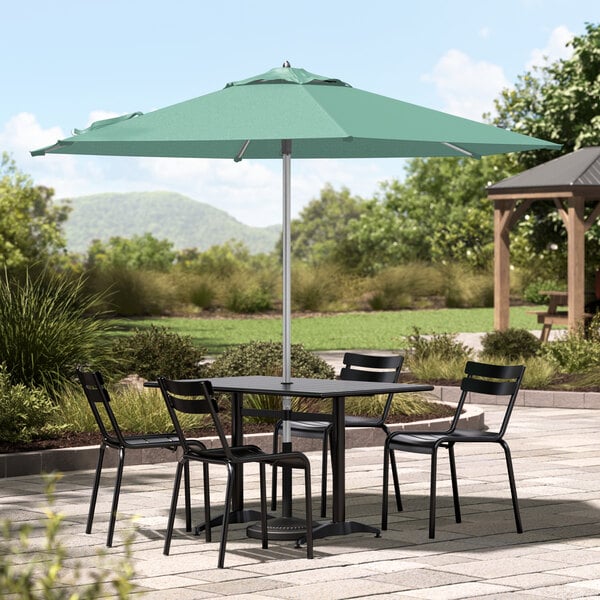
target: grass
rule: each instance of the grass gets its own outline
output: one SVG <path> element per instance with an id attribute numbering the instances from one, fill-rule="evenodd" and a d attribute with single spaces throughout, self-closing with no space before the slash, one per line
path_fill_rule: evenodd
<path id="1" fill-rule="evenodd" d="M 412 333 L 415 326 L 423 334 L 440 333 L 485 332 L 493 331 L 493 308 L 476 308 L 471 309 L 410 310 L 351 313 L 295 317 L 292 321 L 292 340 L 310 350 L 379 349 L 396 350 L 406 346 L 404 337 Z M 190 336 L 197 345 L 206 348 L 210 354 L 218 354 L 230 346 L 253 341 L 281 341 L 281 314 L 248 318 L 187 318 L 171 317 L 167 318 L 121 319 L 115 321 L 115 335 L 124 335 L 135 329 L 145 329 L 153 325 L 164 326 L 181 335 Z M 532 329 L 539 329 L 535 315 L 527 314 L 530 307 L 511 307 L 510 314 L 510 327 Z"/>

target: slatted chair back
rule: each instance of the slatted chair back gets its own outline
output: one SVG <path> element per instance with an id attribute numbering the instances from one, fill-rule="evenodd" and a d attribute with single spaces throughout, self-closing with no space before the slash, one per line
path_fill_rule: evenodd
<path id="1" fill-rule="evenodd" d="M 347 352 L 344 356 L 343 361 L 344 365 L 340 372 L 340 379 L 347 380 L 375 382 L 394 383 L 398 381 L 403 363 L 404 357 L 400 355 L 385 356 L 360 354 Z M 384 423 L 387 419 L 391 406 L 394 394 L 389 394 L 383 409 L 380 421 Z"/>
<path id="2" fill-rule="evenodd" d="M 219 409 L 213 390 L 211 382 L 206 380 L 170 380 L 159 376 L 158 381 L 176 432 L 185 451 L 189 453 L 189 445 L 178 418 L 177 412 L 188 414 L 206 414 L 210 415 L 223 450 L 228 460 L 235 462 L 235 458 L 231 451 L 230 446 L 218 415 Z"/>
<path id="3" fill-rule="evenodd" d="M 100 372 L 96 371 L 85 371 L 78 367 L 76 372 L 85 394 L 85 395 L 100 431 L 103 437 L 108 444 L 114 446 L 126 446 L 127 444 L 112 408 L 110 395 L 105 386 L 103 378 Z"/>
<path id="4" fill-rule="evenodd" d="M 456 427 L 462 411 L 463 406 L 470 392 L 471 393 L 501 397 L 507 397 L 505 411 L 496 434 L 496 439 L 500 439 L 505 435 L 525 370 L 525 366 L 517 365 L 511 366 L 497 365 L 468 361 L 465 367 L 466 376 L 461 381 L 461 395 L 450 430 L 453 431 Z"/>

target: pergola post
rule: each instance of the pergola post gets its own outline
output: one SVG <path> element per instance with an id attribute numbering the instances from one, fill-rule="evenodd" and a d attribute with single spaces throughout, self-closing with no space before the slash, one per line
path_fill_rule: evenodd
<path id="1" fill-rule="evenodd" d="M 509 325 L 510 283 L 510 220 L 516 201 L 514 200 L 496 199 L 494 203 L 494 329 L 501 331 L 508 329 Z"/>
<path id="2" fill-rule="evenodd" d="M 585 299 L 584 293 L 585 287 L 584 270 L 585 256 L 585 219 L 584 215 L 585 201 L 584 197 L 574 197 L 568 200 L 567 219 L 568 249 L 568 329 L 574 333 L 583 319 Z"/>

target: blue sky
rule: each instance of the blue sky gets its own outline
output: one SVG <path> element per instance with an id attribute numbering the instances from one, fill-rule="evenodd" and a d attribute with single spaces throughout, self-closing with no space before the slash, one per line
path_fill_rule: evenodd
<path id="1" fill-rule="evenodd" d="M 514 85 L 519 75 L 544 60 L 568 57 L 567 39 L 584 32 L 585 22 L 599 22 L 599 0 L 429 0 L 311 1 L 232 0 L 225 2 L 142 0 L 0 0 L 0 52 L 3 58 L 0 104 L 0 149 L 10 152 L 21 170 L 31 175 L 36 183 L 54 187 L 57 199 L 100 192 L 173 190 L 217 206 L 249 225 L 269 225 L 281 222 L 281 164 L 277 161 L 221 161 L 64 156 L 30 157 L 27 151 L 50 144 L 97 119 L 141 110 L 145 112 L 220 89 L 228 82 L 258 74 L 289 60 L 293 66 L 345 80 L 352 86 L 478 120 L 489 110 L 502 88 Z M 295 215 L 328 183 L 368 198 L 376 192 L 380 181 L 403 176 L 403 160 L 313 160 L 293 162 L 292 208 Z"/>

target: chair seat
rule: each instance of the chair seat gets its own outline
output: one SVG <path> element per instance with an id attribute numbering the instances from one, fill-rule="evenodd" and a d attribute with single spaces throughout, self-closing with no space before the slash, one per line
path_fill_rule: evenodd
<path id="1" fill-rule="evenodd" d="M 154 435 L 124 436 L 125 445 L 136 449 L 144 447 L 164 447 L 171 444 L 175 447 L 180 445 L 179 437 L 175 434 L 172 435 L 168 434 L 158 434 Z"/>
<path id="2" fill-rule="evenodd" d="M 414 447 L 413 451 L 418 452 L 418 448 L 423 449 L 420 451 L 426 451 L 431 449 L 442 440 L 443 444 L 454 442 L 477 442 L 496 441 L 498 436 L 496 432 L 489 432 L 474 430 L 457 430 L 451 433 L 440 432 L 424 433 L 419 433 L 393 434 L 389 442 L 389 447 L 393 450 L 398 449 L 409 450 Z"/>

